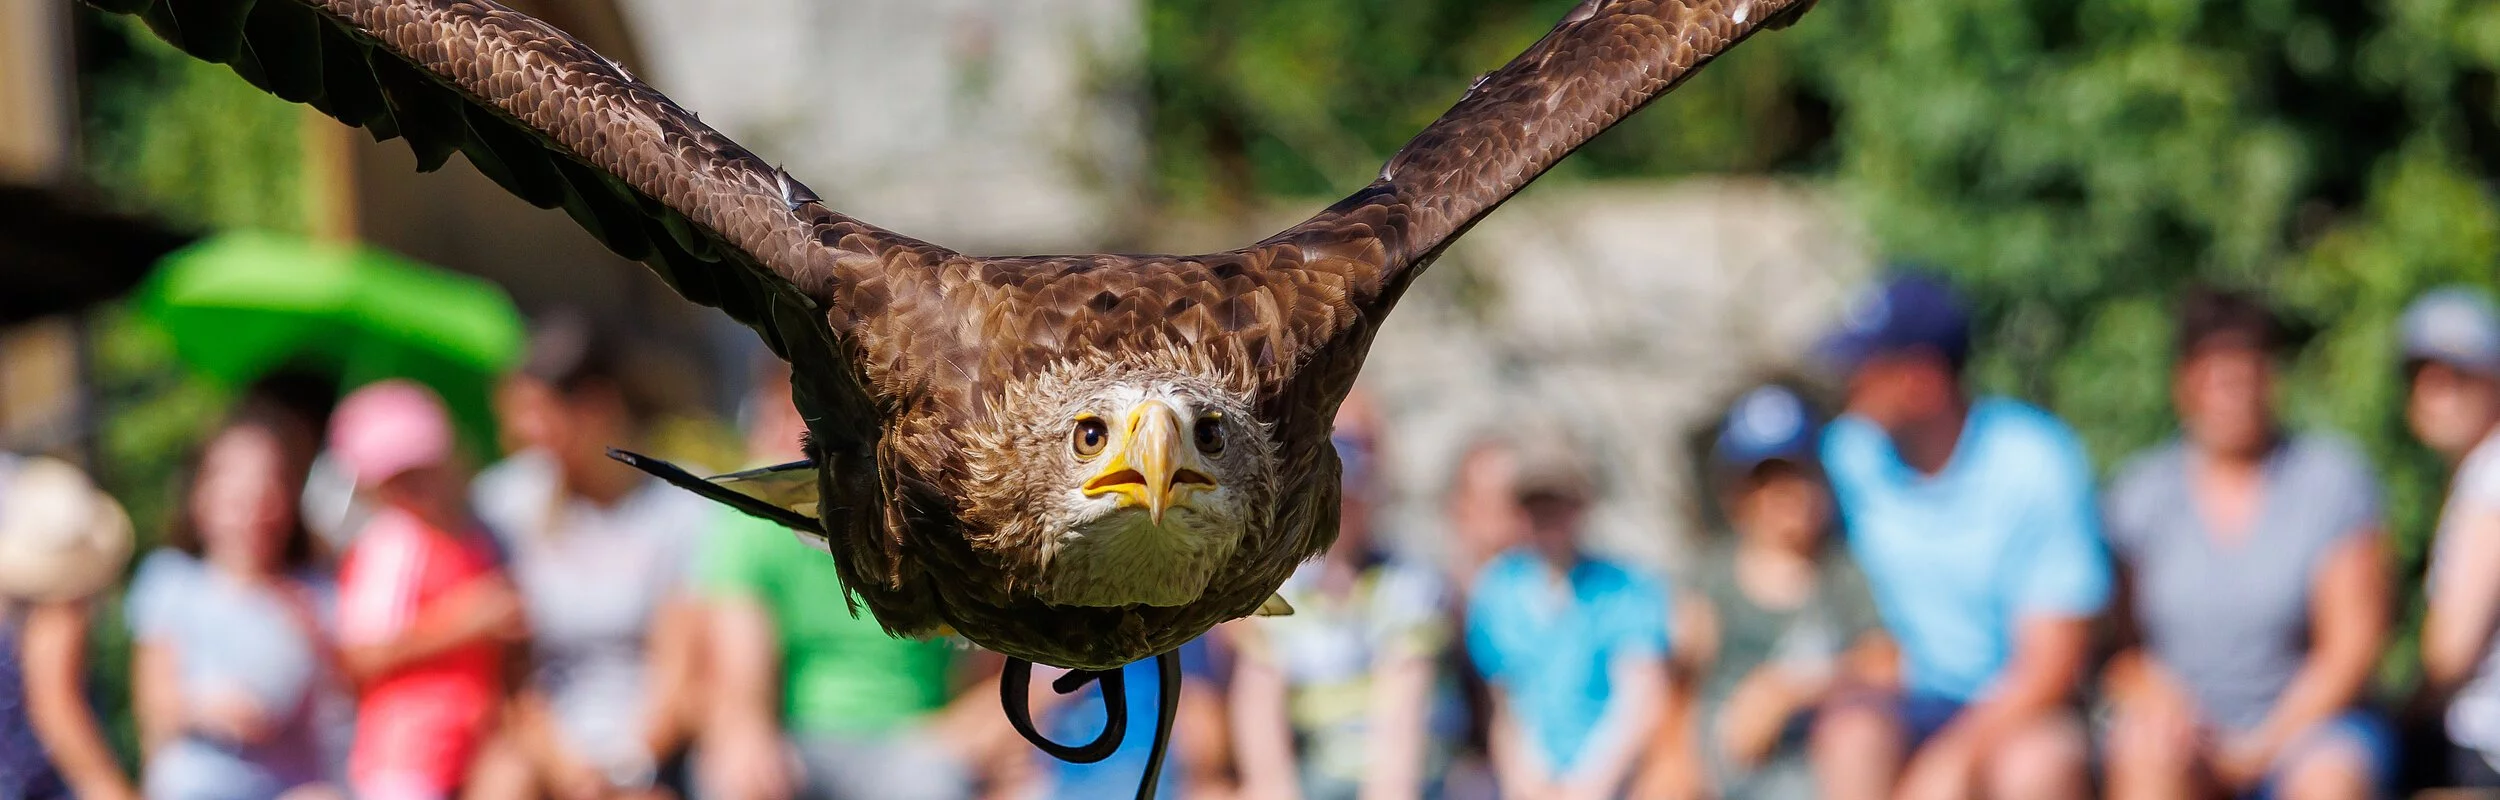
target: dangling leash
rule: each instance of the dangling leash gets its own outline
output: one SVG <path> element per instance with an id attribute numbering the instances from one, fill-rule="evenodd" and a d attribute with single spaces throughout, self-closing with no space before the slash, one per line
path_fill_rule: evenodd
<path id="1" fill-rule="evenodd" d="M 1056 742 L 1039 732 L 1031 717 L 1029 698 L 1032 662 L 1018 658 L 1008 658 L 1000 682 L 1001 703 L 1012 726 L 1023 738 L 1054 758 L 1071 763 L 1087 764 L 1100 762 L 1116 752 L 1124 739 L 1128 720 L 1124 670 L 1073 670 L 1052 682 L 1052 689 L 1063 696 L 1090 684 L 1099 684 L 1108 718 L 1102 732 L 1087 744 L 1073 746 Z M 1156 655 L 1158 671 L 1158 719 L 1144 775 L 1136 796 L 1137 800 L 1154 800 L 1177 713 L 1182 673 L 1177 651 Z"/>

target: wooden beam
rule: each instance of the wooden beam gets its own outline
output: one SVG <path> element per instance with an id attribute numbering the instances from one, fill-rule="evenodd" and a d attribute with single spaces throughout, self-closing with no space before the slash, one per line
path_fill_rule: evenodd
<path id="1" fill-rule="evenodd" d="M 71 112 L 72 62 L 68 48 L 66 3 L 55 0 L 0 0 L 0 178 L 23 182 L 45 182 L 64 174 L 71 147 Z"/>
<path id="2" fill-rule="evenodd" d="M 307 106 L 303 108 L 299 125 L 301 133 L 301 189 L 308 232 L 313 239 L 329 242 L 351 242 L 361 238 L 357 175 L 356 140 L 350 138 L 363 134 Z"/>

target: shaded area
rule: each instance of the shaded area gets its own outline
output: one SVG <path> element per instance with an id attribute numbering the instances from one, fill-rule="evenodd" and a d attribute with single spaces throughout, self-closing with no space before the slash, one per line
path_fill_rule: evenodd
<path id="1" fill-rule="evenodd" d="M 136 286 L 160 257 L 192 242 L 197 236 L 143 215 L 108 209 L 92 191 L 74 187 L 0 184 L 0 287 L 0 327 L 44 316 L 69 312 L 122 296 Z"/>

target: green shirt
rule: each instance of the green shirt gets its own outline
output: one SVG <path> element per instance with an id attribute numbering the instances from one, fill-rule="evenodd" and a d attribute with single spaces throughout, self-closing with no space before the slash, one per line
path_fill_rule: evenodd
<path id="1" fill-rule="evenodd" d="M 706 593 L 715 598 L 745 597 L 760 603 L 772 616 L 781 651 L 785 724 L 798 733 L 877 733 L 914 722 L 947 703 L 955 647 L 947 642 L 891 638 L 868 614 L 851 615 L 833 558 L 800 541 L 794 533 L 774 523 L 729 511 L 702 547 L 697 581 Z"/>

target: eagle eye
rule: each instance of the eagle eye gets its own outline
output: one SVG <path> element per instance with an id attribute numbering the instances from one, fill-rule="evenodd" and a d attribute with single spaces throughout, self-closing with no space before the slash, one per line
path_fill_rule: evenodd
<path id="1" fill-rule="evenodd" d="M 1211 455 L 1221 453 L 1225 445 L 1224 436 L 1219 415 L 1208 415 L 1197 420 L 1194 426 L 1193 435 L 1195 446 L 1202 452 Z"/>
<path id="2" fill-rule="evenodd" d="M 1106 424 L 1099 418 L 1088 415 L 1077 418 L 1072 434 L 1071 445 L 1078 456 L 1088 458 L 1098 455 L 1105 449 L 1108 441 L 1108 430 Z"/>

